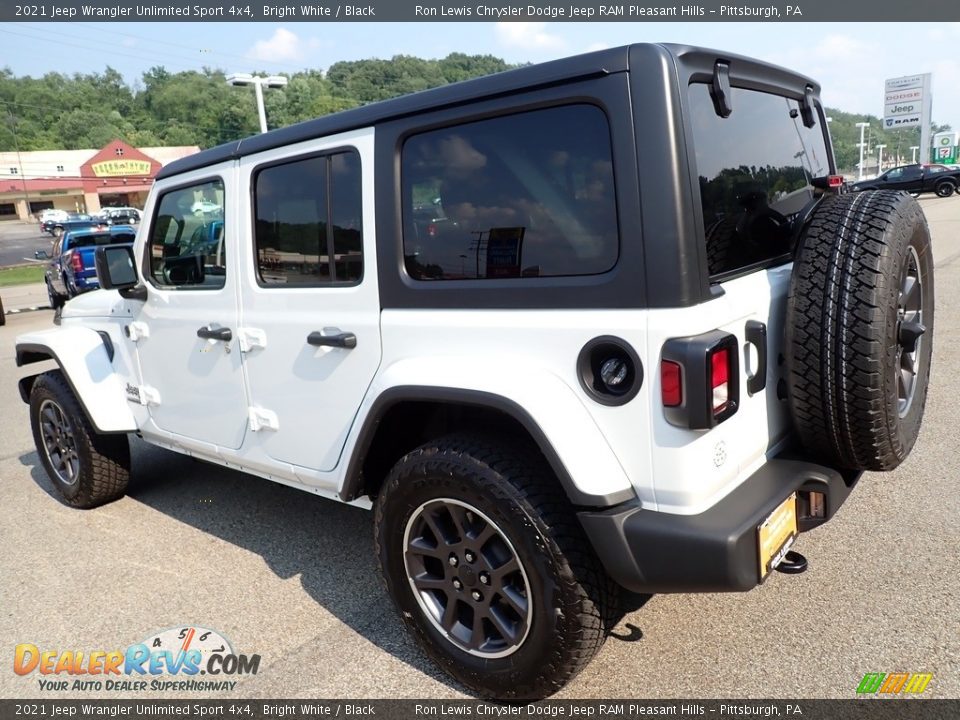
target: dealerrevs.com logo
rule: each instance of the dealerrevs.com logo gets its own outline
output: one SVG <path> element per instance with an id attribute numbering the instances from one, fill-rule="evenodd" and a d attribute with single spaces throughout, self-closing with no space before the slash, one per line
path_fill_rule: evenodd
<path id="1" fill-rule="evenodd" d="M 215 630 L 197 626 L 180 626 L 151 634 L 146 639 L 123 650 L 46 649 L 31 643 L 22 643 L 15 646 L 13 670 L 19 676 L 36 676 L 40 691 L 115 691 L 122 692 L 157 691 L 233 691 L 238 683 L 233 677 L 257 674 L 261 655 L 237 654 L 227 639 Z"/>

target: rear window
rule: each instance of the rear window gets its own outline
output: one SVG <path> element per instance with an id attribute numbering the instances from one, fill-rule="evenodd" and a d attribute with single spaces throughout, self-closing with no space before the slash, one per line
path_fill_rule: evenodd
<path id="1" fill-rule="evenodd" d="M 726 119 L 717 116 L 707 84 L 692 84 L 688 89 L 709 270 L 712 279 L 719 280 L 789 259 L 792 252 L 792 224 L 813 197 L 812 179 L 830 174 L 827 148 L 819 114 L 812 129 L 804 126 L 798 102 L 781 96 L 738 88 L 732 90 L 732 112 Z"/>
<path id="2" fill-rule="evenodd" d="M 135 234 L 131 233 L 119 233 L 115 234 L 105 233 L 100 234 L 89 235 L 73 239 L 72 246 L 76 248 L 116 244 L 132 243 L 135 238 Z"/>
<path id="3" fill-rule="evenodd" d="M 605 113 L 594 105 L 580 104 L 496 117 L 415 135 L 405 142 L 402 152 L 404 248 L 406 270 L 413 279 L 426 281 L 495 279 L 590 275 L 608 272 L 618 260 L 619 245 L 610 131 Z"/>

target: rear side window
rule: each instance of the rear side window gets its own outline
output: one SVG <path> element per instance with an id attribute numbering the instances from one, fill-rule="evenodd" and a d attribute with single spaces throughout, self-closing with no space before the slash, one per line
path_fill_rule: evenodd
<path id="1" fill-rule="evenodd" d="M 256 255 L 259 281 L 263 286 L 319 286 L 333 283 L 352 284 L 360 282 L 363 272 L 362 239 L 362 193 L 360 156 L 355 150 L 306 158 L 264 168 L 257 172 L 254 182 Z"/>
<path id="2" fill-rule="evenodd" d="M 148 256 L 150 264 L 150 278 L 155 285 L 187 289 L 218 289 L 224 286 L 226 278 L 226 254 L 224 244 L 224 186 L 222 180 L 217 179 L 172 190 L 161 195 L 150 233 Z"/>
<path id="3" fill-rule="evenodd" d="M 726 119 L 716 115 L 707 84 L 692 84 L 689 88 L 690 108 L 710 276 L 716 280 L 742 273 L 753 267 L 763 267 L 779 259 L 788 261 L 792 250 L 792 223 L 813 197 L 811 179 L 828 175 L 830 171 L 825 139 L 819 116 L 813 128 L 804 127 L 798 103 L 785 97 L 738 88 L 732 90 L 732 112 Z"/>
<path id="4" fill-rule="evenodd" d="M 618 260 L 619 246 L 610 129 L 604 112 L 594 105 L 581 104 L 540 110 L 474 122 L 415 135 L 405 142 L 402 152 L 403 230 L 405 264 L 408 275 L 417 280 L 485 279 L 591 275 L 609 271 Z"/>

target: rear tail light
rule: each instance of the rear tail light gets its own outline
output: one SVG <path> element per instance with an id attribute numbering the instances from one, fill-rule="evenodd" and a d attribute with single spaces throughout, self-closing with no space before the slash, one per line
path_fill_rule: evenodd
<path id="1" fill-rule="evenodd" d="M 683 398 L 681 368 L 678 363 L 666 360 L 663 360 L 661 364 L 661 388 L 662 402 L 665 407 L 677 407 L 682 404 Z"/>
<path id="2" fill-rule="evenodd" d="M 426 229 L 428 237 L 436 237 L 437 233 L 437 226 L 433 223 L 429 223 Z"/>
<path id="3" fill-rule="evenodd" d="M 724 421 L 737 411 L 739 400 L 739 388 L 738 339 L 733 335 L 718 329 L 701 335 L 669 339 L 663 346 L 660 368 L 661 384 L 661 399 L 667 421 L 676 426 L 692 429 L 709 429 Z"/>
<path id="4" fill-rule="evenodd" d="M 713 351 L 710 362 L 711 373 L 712 409 L 715 416 L 727 409 L 730 399 L 730 382 L 731 378 L 730 365 L 730 352 L 728 348 Z"/>
<path id="5" fill-rule="evenodd" d="M 75 272 L 82 272 L 84 269 L 84 265 L 81 257 L 79 253 L 73 252 L 71 254 L 70 261 L 72 268 Z"/>

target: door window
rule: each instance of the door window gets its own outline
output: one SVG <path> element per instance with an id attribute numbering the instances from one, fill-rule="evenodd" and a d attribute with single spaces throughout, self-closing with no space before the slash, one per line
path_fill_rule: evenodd
<path id="1" fill-rule="evenodd" d="M 256 173 L 254 181 L 255 225 L 255 247 L 259 283 L 264 286 L 316 286 L 359 283 L 363 275 L 361 162 L 358 152 L 348 151 L 312 157 L 263 168 Z"/>
<path id="2" fill-rule="evenodd" d="M 227 259 L 224 244 L 224 186 L 222 180 L 216 179 L 172 190 L 161 195 L 150 232 L 148 257 L 150 280 L 157 286 L 176 289 L 219 289 L 225 285 Z"/>

